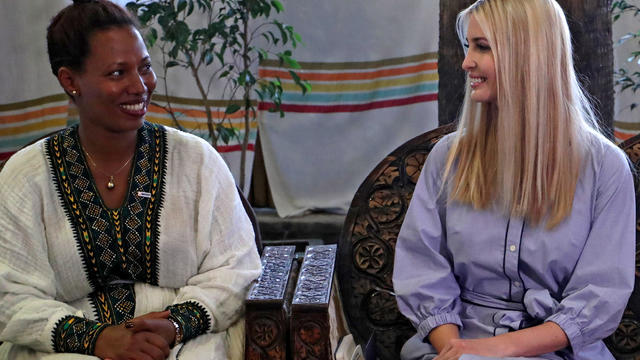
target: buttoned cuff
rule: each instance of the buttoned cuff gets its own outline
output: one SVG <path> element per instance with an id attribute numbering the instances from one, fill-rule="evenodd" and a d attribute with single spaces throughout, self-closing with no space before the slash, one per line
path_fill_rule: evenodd
<path id="1" fill-rule="evenodd" d="M 576 323 L 565 314 L 561 313 L 557 313 L 545 319 L 545 322 L 551 321 L 557 324 L 565 333 L 568 339 L 573 352 L 576 353 L 585 346 L 585 339 L 582 334 L 581 330 Z"/>
<path id="2" fill-rule="evenodd" d="M 462 327 L 462 323 L 460 318 L 457 313 L 442 313 L 428 317 L 420 323 L 417 330 L 418 334 L 420 334 L 420 338 L 425 339 L 432 330 L 437 327 L 444 324 L 453 324 L 458 326 L 461 331 Z"/>

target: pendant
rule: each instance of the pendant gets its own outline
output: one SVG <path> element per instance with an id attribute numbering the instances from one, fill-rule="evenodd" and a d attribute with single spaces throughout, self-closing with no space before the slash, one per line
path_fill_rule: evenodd
<path id="1" fill-rule="evenodd" d="M 111 176 L 110 175 L 109 180 L 106 186 L 108 190 L 110 190 L 114 188 L 115 188 L 115 183 L 113 181 L 113 176 Z"/>

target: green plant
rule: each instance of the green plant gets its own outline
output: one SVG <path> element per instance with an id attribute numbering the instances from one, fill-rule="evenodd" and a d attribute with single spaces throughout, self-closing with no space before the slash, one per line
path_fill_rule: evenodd
<path id="1" fill-rule="evenodd" d="M 621 92 L 630 89 L 635 94 L 640 88 L 640 70 L 630 70 L 623 67 L 614 71 L 615 79 L 615 85 L 619 90 Z M 613 20 L 616 21 L 625 15 L 631 15 L 637 18 L 640 14 L 640 7 L 632 4 L 624 0 L 613 1 L 612 6 L 612 10 Z M 618 40 L 618 44 L 622 44 L 630 40 L 637 41 L 638 47 L 630 53 L 627 62 L 640 66 L 640 29 L 637 31 L 627 33 Z M 630 110 L 634 109 L 638 106 L 638 102 L 632 102 L 629 106 Z"/>
<path id="2" fill-rule="evenodd" d="M 246 155 L 250 129 L 250 121 L 256 117 L 255 96 L 261 101 L 271 102 L 273 106 L 268 110 L 285 116 L 280 108 L 283 89 L 280 79 L 272 80 L 260 79 L 257 70 L 258 61 L 277 57 L 282 65 L 292 69 L 288 72 L 303 94 L 310 90 L 310 84 L 294 72 L 301 67 L 292 56 L 292 51 L 301 41 L 301 37 L 292 27 L 272 18 L 275 14 L 284 11 L 283 6 L 279 0 L 136 0 L 128 3 L 127 8 L 137 15 L 141 24 L 145 29 L 145 39 L 150 47 L 158 46 L 162 53 L 163 73 L 159 75 L 168 92 L 167 73 L 172 67 L 183 67 L 189 71 L 198 89 L 207 118 L 207 127 L 212 146 L 216 147 L 220 141 L 227 143 L 233 138 L 239 138 L 239 130 L 233 127 L 228 116 L 244 109 L 244 133 L 242 145 L 239 186 L 244 189 Z M 222 98 L 229 101 L 221 120 L 214 120 L 208 100 L 214 84 L 223 91 Z M 163 107 L 172 117 L 175 124 L 180 127 L 178 116 L 169 101 Z M 262 46 L 256 45 L 259 38 Z M 221 87 L 219 81 L 225 83 Z"/>

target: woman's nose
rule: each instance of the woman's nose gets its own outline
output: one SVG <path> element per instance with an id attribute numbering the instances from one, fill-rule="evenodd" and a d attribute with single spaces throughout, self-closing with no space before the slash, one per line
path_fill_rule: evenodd
<path id="1" fill-rule="evenodd" d="M 129 88 L 129 92 L 133 94 L 141 94 L 146 92 L 147 91 L 147 87 L 142 76 L 138 74 L 134 74 L 131 79 L 130 85 Z"/>
<path id="2" fill-rule="evenodd" d="M 469 54 L 467 54 L 464 59 L 462 63 L 462 69 L 466 71 L 468 71 L 472 69 L 476 66 L 476 62 L 473 60 Z"/>

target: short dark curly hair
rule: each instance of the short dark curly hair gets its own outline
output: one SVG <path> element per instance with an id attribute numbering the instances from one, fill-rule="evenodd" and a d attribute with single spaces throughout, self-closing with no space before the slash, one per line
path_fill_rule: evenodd
<path id="1" fill-rule="evenodd" d="M 60 68 L 64 66 L 76 71 L 82 71 L 85 59 L 89 56 L 90 48 L 89 39 L 97 31 L 114 27 L 131 26 L 137 29 L 138 25 L 137 21 L 127 10 L 108 0 L 74 0 L 74 3 L 61 10 L 51 21 L 47 29 L 47 48 L 52 72 L 56 77 Z"/>

